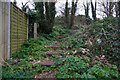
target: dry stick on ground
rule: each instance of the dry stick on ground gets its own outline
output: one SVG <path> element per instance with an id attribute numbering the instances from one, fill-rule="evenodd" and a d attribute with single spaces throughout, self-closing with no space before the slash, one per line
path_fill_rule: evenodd
<path id="1" fill-rule="evenodd" d="M 104 33 L 104 35 L 106 38 L 107 39 L 106 33 L 103 27 L 102 30 Z"/>
<path id="2" fill-rule="evenodd" d="M 13 70 L 11 66 L 6 62 L 5 62 L 3 58 L 0 58 L 3 60 L 1 62 L 3 62 L 7 64 L 11 70 Z M 1 63 L 0 63 L 0 65 L 4 65 Z"/>

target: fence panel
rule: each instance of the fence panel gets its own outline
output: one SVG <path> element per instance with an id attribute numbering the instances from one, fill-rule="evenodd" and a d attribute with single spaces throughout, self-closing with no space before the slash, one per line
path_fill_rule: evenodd
<path id="1" fill-rule="evenodd" d="M 25 13 L 15 5 L 11 3 L 10 20 L 11 18 L 10 23 L 10 31 L 11 29 L 10 34 L 11 32 L 10 39 L 11 39 L 10 41 L 11 45 L 10 43 L 11 49 L 11 54 L 16 52 L 17 50 L 17 49 L 21 48 L 21 46 L 27 39 L 27 17 Z"/>

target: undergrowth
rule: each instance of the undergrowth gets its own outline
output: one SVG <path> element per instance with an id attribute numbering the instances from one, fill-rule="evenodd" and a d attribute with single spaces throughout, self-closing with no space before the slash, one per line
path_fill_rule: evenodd
<path id="1" fill-rule="evenodd" d="M 47 72 L 51 70 L 55 71 L 55 76 L 58 78 L 83 78 L 87 79 L 92 78 L 97 79 L 102 78 L 100 79 L 108 78 L 117 79 L 119 74 L 118 71 L 117 65 L 114 63 L 109 64 L 107 65 L 102 62 L 103 61 L 98 60 L 94 60 L 92 59 L 96 56 L 98 56 L 101 58 L 104 54 L 104 57 L 102 58 L 109 59 L 109 61 L 112 61 L 117 62 L 119 58 L 120 58 L 119 53 L 120 52 L 118 46 L 120 46 L 119 43 L 119 38 L 118 34 L 119 32 L 119 28 L 117 24 L 117 19 L 115 18 L 107 18 L 103 20 L 100 20 L 94 24 L 91 24 L 91 26 L 85 27 L 79 27 L 80 33 L 71 34 L 69 30 L 64 27 L 60 27 L 56 26 L 53 28 L 53 33 L 49 34 L 42 34 L 37 38 L 35 39 L 31 38 L 26 41 L 17 52 L 12 54 L 12 58 L 11 59 L 6 61 L 8 64 L 3 65 L 2 70 L 2 77 L 3 79 L 8 78 L 15 78 L 13 79 L 22 78 L 27 78 L 25 79 L 35 78 L 36 75 L 41 74 L 44 72 Z M 57 50 L 55 49 L 44 46 L 49 45 L 50 45 L 56 41 L 57 40 L 61 40 L 61 42 L 58 49 L 59 49 L 59 52 L 63 53 L 63 58 L 57 58 L 56 54 L 52 56 L 52 58 L 55 62 L 55 65 L 49 67 L 41 66 L 37 64 L 32 64 L 29 62 L 36 60 L 43 60 L 49 57 L 45 54 L 46 51 L 51 50 Z M 62 51 L 60 50 L 64 50 L 67 52 Z"/>
<path id="2" fill-rule="evenodd" d="M 118 25 L 118 20 L 117 18 L 113 18 L 109 17 L 110 18 L 105 18 L 104 20 L 100 20 L 94 24 L 93 23 L 90 27 L 89 25 L 88 27 L 83 29 L 83 34 L 85 34 L 84 38 L 89 41 L 89 48 L 92 54 L 93 53 L 95 55 L 104 55 L 113 62 L 114 60 L 114 62 L 119 60 L 120 58 L 120 48 L 119 50 L 120 42 L 119 31 L 120 29 Z M 90 43 L 91 41 L 91 45 Z"/>
<path id="3" fill-rule="evenodd" d="M 56 65 L 58 66 L 56 66 L 58 70 L 58 73 L 55 74 L 57 78 L 78 78 L 91 79 L 89 78 L 96 79 L 94 78 L 99 79 L 103 79 L 112 78 L 117 79 L 118 77 L 118 70 L 116 65 L 105 65 L 98 61 L 94 61 L 91 65 L 90 62 L 90 58 L 88 57 L 79 57 L 69 56 L 69 57 L 56 60 Z"/>

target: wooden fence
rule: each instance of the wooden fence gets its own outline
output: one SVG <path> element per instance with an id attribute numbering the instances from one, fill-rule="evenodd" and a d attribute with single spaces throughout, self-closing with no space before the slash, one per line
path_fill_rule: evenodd
<path id="1" fill-rule="evenodd" d="M 9 58 L 10 58 L 10 56 L 11 54 L 16 52 L 17 50 L 17 49 L 21 48 L 21 46 L 27 39 L 27 17 L 25 13 L 15 5 L 11 3 L 7 2 L 1 2 L 0 0 L 0 62 L 2 58 L 5 60 Z"/>
<path id="2" fill-rule="evenodd" d="M 11 7 L 10 10 L 11 8 L 10 13 L 11 11 L 10 16 L 10 35 L 11 33 L 10 37 L 10 41 L 11 45 L 10 43 L 11 50 L 11 53 L 15 53 L 17 49 L 21 48 L 21 46 L 27 39 L 27 17 L 25 13 L 15 5 L 11 3 Z"/>

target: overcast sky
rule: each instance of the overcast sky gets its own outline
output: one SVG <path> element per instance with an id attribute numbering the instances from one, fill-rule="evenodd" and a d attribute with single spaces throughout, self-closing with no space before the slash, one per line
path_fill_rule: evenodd
<path id="1" fill-rule="evenodd" d="M 58 16 L 61 15 L 61 10 L 65 7 L 65 2 L 66 0 L 57 0 L 57 2 L 56 2 L 56 11 L 57 11 L 57 14 L 56 14 Z M 83 2 L 85 2 L 86 0 L 79 0 L 79 2 L 78 1 L 77 12 L 76 12 L 76 15 L 84 15 L 84 8 L 83 8 Z M 33 0 L 16 0 L 17 1 L 17 6 L 21 8 L 22 5 L 22 1 L 25 4 L 27 2 L 30 1 L 27 5 L 32 9 L 34 8 L 32 4 L 35 4 L 33 3 Z M 98 14 L 101 12 L 97 11 L 97 18 L 101 18 L 101 16 Z M 90 6 L 89 16 L 92 17 L 92 13 L 91 13 L 91 6 Z M 72 0 L 68 0 L 69 1 L 69 7 L 71 7 L 71 2 Z M 111 1 L 116 1 L 116 0 L 111 0 Z M 36 1 L 40 1 L 40 0 L 36 0 Z M 101 0 L 97 0 L 97 1 L 101 1 Z M 11 0 L 11 1 L 14 1 L 14 0 Z M 90 0 L 87 0 L 87 1 L 90 1 Z M 94 2 L 95 0 L 92 0 Z M 97 6 L 97 9 L 99 6 Z M 104 0 L 102 0 L 103 2 Z M 52 0 L 51 0 L 52 1 Z M 105 0 L 106 1 L 106 0 Z M 102 13 L 101 14 L 102 14 Z"/>
<path id="2" fill-rule="evenodd" d="M 57 14 L 56 13 L 57 16 L 61 15 L 61 10 L 64 8 L 65 4 L 65 0 L 58 0 L 56 4 L 56 8 Z M 21 8 L 22 4 L 22 1 L 25 5 L 26 2 L 31 1 L 27 4 L 32 10 L 34 8 L 32 4 L 33 4 L 33 1 L 31 0 L 16 0 L 17 2 L 17 6 Z M 76 15 L 80 14 L 84 15 L 84 10 L 82 9 L 83 7 L 82 6 L 82 2 L 79 2 L 78 5 L 76 14 L 78 14 Z M 69 0 L 69 7 L 71 3 L 71 0 Z M 10 0 L 13 1 L 15 0 Z"/>

